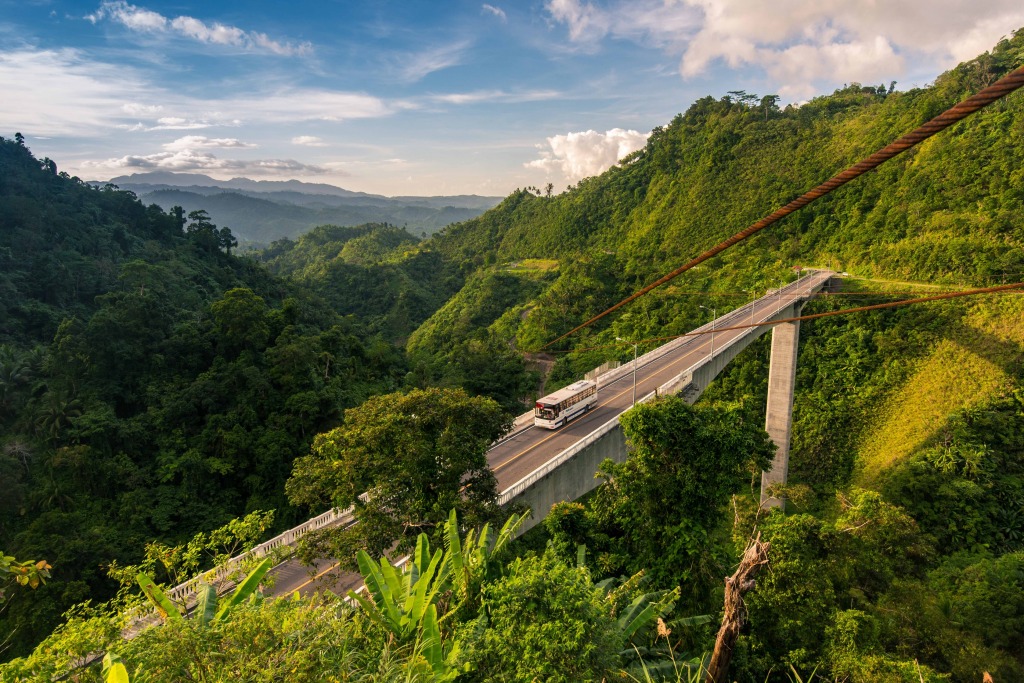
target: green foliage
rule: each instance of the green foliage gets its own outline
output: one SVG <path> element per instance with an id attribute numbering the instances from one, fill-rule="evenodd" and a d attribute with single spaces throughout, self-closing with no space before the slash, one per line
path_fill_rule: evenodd
<path id="1" fill-rule="evenodd" d="M 343 545 L 333 549 L 337 558 L 353 557 L 356 547 L 379 556 L 397 540 L 401 549 L 409 549 L 415 540 L 412 530 L 430 529 L 436 533 L 435 542 L 441 542 L 440 534 L 451 510 L 457 510 L 466 525 L 477 525 L 498 519 L 496 480 L 486 461 L 486 448 L 509 428 L 509 418 L 494 401 L 450 389 L 428 389 L 378 396 L 345 413 L 344 425 L 316 437 L 311 454 L 297 459 L 286 489 L 293 503 L 320 509 L 328 506 L 345 507 L 353 504 L 359 524 L 344 530 L 327 533 Z"/>
<path id="2" fill-rule="evenodd" d="M 593 584 L 586 568 L 568 566 L 549 552 L 539 557 L 515 560 L 509 568 L 507 576 L 485 587 L 483 601 L 486 617 L 465 626 L 458 634 L 458 645 L 475 669 L 466 680 L 509 681 L 600 681 L 614 669 L 622 642 L 616 630 L 610 604 L 603 596 L 603 592 Z"/>
<path id="3" fill-rule="evenodd" d="M 1017 551 L 997 558 L 957 555 L 949 558 L 923 578 L 897 581 L 879 603 L 877 611 L 883 628 L 882 636 L 889 648 L 898 652 L 912 653 L 923 662 L 942 671 L 950 671 L 955 682 L 977 681 L 986 670 L 997 680 L 1015 680 L 1024 676 L 1024 659 L 1021 655 L 1024 632 L 1021 601 L 1024 555 Z"/>
<path id="4" fill-rule="evenodd" d="M 738 663 L 746 680 L 760 680 L 779 663 L 802 670 L 829 663 L 829 657 L 846 662 L 879 649 L 878 616 L 872 612 L 875 603 L 897 578 L 916 575 L 933 550 L 923 539 L 914 521 L 875 492 L 854 491 L 849 498 L 841 497 L 838 513 L 830 520 L 803 514 L 786 516 L 773 512 L 758 523 L 764 538 L 771 544 L 769 552 L 770 570 L 759 575 L 757 589 L 746 596 L 750 622 L 750 636 L 744 640 Z"/>
<path id="5" fill-rule="evenodd" d="M 181 611 L 174 603 L 170 601 L 159 587 L 154 583 L 152 579 L 143 573 L 137 574 L 137 581 L 148 600 L 153 604 L 161 618 L 165 621 L 181 621 L 183 618 Z"/>
<path id="6" fill-rule="evenodd" d="M 33 561 L 19 561 L 13 556 L 6 555 L 3 551 L 0 551 L 0 605 L 6 600 L 5 591 L 9 582 L 13 581 L 22 586 L 27 586 L 34 589 L 43 584 L 50 575 L 51 566 L 45 560 Z"/>
<path id="7" fill-rule="evenodd" d="M 379 568 L 364 550 L 358 553 L 359 568 L 372 601 L 354 591 L 349 591 L 349 597 L 361 605 L 372 620 L 400 641 L 407 641 L 424 632 L 430 621 L 432 630 L 437 628 L 436 603 L 441 594 L 449 585 L 451 569 L 451 556 L 440 549 L 431 554 L 427 534 L 420 534 L 415 549 L 406 566 L 401 571 L 392 566 L 385 556 L 381 558 Z"/>
<path id="8" fill-rule="evenodd" d="M 258 509 L 278 509 L 277 525 L 287 527 L 299 521 L 299 512 L 288 504 L 282 489 L 296 454 L 308 452 L 313 436 L 336 425 L 343 411 L 374 393 L 393 390 L 406 373 L 400 351 L 368 333 L 357 320 L 338 316 L 323 300 L 267 274 L 260 265 L 225 254 L 226 245 L 199 244 L 215 227 L 198 212 L 189 236 L 184 212 L 142 207 L 131 193 L 93 188 L 49 170 L 14 140 L 0 142 L 0 306 L 0 478 L 0 546 L 17 556 L 43 557 L 59 568 L 50 582 L 8 606 L 0 616 L 0 630 L 14 634 L 3 657 L 24 653 L 57 623 L 62 612 L 78 601 L 111 597 L 117 589 L 102 567 L 137 564 L 147 543 L 154 541 L 169 547 Z"/>
<path id="9" fill-rule="evenodd" d="M 127 670 L 120 657 L 116 654 L 107 652 L 104 656 L 102 663 L 102 667 L 101 674 L 105 683 L 130 683 L 130 679 Z"/>
<path id="10" fill-rule="evenodd" d="M 437 385 L 461 386 L 471 393 L 492 397 L 512 412 L 522 412 L 522 398 L 530 394 L 537 382 L 525 366 L 523 358 L 507 340 L 507 331 L 502 329 L 502 320 L 510 310 L 527 301 L 542 290 L 542 284 L 535 279 L 501 269 L 480 271 L 468 280 L 465 286 L 418 329 L 409 339 L 407 345 L 413 370 L 409 379 L 418 386 Z"/>
<path id="11" fill-rule="evenodd" d="M 991 550 L 999 553 L 1024 549 L 1024 394 L 1019 390 L 1010 395 L 954 415 L 937 437 L 937 443 L 926 447 L 884 475 L 880 486 L 887 498 L 904 507 L 945 552 Z"/>
<path id="12" fill-rule="evenodd" d="M 262 560 L 245 578 L 219 608 L 214 616 L 213 621 L 223 620 L 240 604 L 254 594 L 267 572 L 274 566 L 273 558 L 267 557 Z M 204 619 L 200 619 L 200 623 L 209 623 Z"/>
<path id="13" fill-rule="evenodd" d="M 637 406 L 620 418 L 630 451 L 627 460 L 620 464 L 604 461 L 599 474 L 606 480 L 584 506 L 572 503 L 555 505 L 547 523 L 557 548 L 573 548 L 582 542 L 593 552 L 597 568 L 605 575 L 646 570 L 657 587 L 684 586 L 689 610 L 707 608 L 710 588 L 720 582 L 722 551 L 716 549 L 715 536 L 730 497 L 770 462 L 773 446 L 761 427 L 754 425 L 741 406 L 718 404 L 693 407 L 676 396 Z"/>
<path id="14" fill-rule="evenodd" d="M 510 515 L 496 535 L 489 524 L 484 524 L 477 534 L 476 529 L 470 528 L 461 540 L 456 512 L 452 510 L 444 530 L 444 543 L 446 552 L 451 562 L 452 583 L 455 605 L 452 611 L 464 619 L 469 615 L 475 615 L 480 605 L 483 584 L 497 577 L 501 568 L 500 560 L 507 551 L 518 530 L 527 519 L 527 513 Z"/>
<path id="15" fill-rule="evenodd" d="M 324 298 L 342 315 L 358 315 L 372 330 L 394 340 L 403 340 L 461 287 L 461 279 L 456 270 L 437 253 L 415 247 L 417 240 L 404 230 L 385 224 L 368 224 L 358 227 L 320 226 L 294 241 L 281 239 L 259 256 L 273 274 L 283 276 L 303 285 Z"/>

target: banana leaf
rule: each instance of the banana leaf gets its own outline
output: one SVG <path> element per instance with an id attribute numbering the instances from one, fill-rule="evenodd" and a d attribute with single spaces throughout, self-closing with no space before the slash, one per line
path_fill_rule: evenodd
<path id="1" fill-rule="evenodd" d="M 266 557 L 236 588 L 232 594 L 219 609 L 214 617 L 214 620 L 223 620 L 231 610 L 255 592 L 264 576 L 273 567 L 273 561 L 270 557 Z"/>
<path id="2" fill-rule="evenodd" d="M 182 615 L 178 608 L 167 598 L 163 592 L 153 581 L 150 577 L 143 573 L 137 574 L 137 580 L 144 593 L 154 605 L 161 617 L 166 621 L 178 621 L 182 620 Z"/>

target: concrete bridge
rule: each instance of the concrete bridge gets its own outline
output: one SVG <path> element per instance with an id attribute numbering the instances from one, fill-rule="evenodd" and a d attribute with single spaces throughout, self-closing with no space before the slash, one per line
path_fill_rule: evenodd
<path id="1" fill-rule="evenodd" d="M 521 534 L 540 522 L 554 503 L 580 498 L 600 483 L 593 475 L 605 457 L 620 462 L 626 458 L 626 444 L 617 420 L 635 402 L 645 402 L 657 395 L 680 393 L 690 404 L 696 401 L 714 378 L 746 347 L 771 329 L 773 336 L 770 367 L 766 429 L 778 448 L 772 468 L 762 475 L 762 506 L 782 506 L 782 501 L 767 495 L 771 484 L 786 482 L 799 332 L 799 321 L 772 323 L 798 316 L 803 305 L 827 284 L 833 273 L 829 271 L 812 271 L 809 275 L 774 291 L 632 361 L 598 376 L 599 402 L 594 409 L 555 432 L 533 427 L 533 411 L 517 417 L 513 429 L 488 451 L 488 460 L 497 475 L 501 504 L 525 503 L 534 513 L 521 530 Z M 171 589 L 167 595 L 182 605 L 194 600 L 202 583 L 228 583 L 227 577 L 247 559 L 284 551 L 310 530 L 354 523 L 351 510 L 331 510 L 233 559 L 206 577 L 198 577 Z M 317 580 L 329 574 L 336 564 L 326 560 L 315 567 L 316 578 L 310 579 L 309 568 L 288 560 L 275 569 L 274 593 L 280 595 L 299 590 L 305 594 L 321 588 L 340 588 Z"/>
<path id="2" fill-rule="evenodd" d="M 635 390 L 636 402 L 648 401 L 657 394 L 681 394 L 690 404 L 696 401 L 711 382 L 737 354 L 770 329 L 773 335 L 770 365 L 766 429 L 778 448 L 773 467 L 762 475 L 762 505 L 779 506 L 783 502 L 766 494 L 770 485 L 786 482 L 800 321 L 770 324 L 776 320 L 798 317 L 803 304 L 825 286 L 833 274 L 828 271 L 813 271 L 810 275 L 735 310 L 694 331 L 700 334 L 674 340 L 631 362 L 599 376 L 599 407 L 556 432 L 531 427 L 532 413 L 525 414 L 517 420 L 518 427 L 490 450 L 487 457 L 498 478 L 501 504 L 524 503 L 535 513 L 523 532 L 540 522 L 554 503 L 577 499 L 600 484 L 594 477 L 598 464 L 607 457 L 620 463 L 626 456 L 625 441 L 618 421 L 620 415 L 631 407 Z"/>

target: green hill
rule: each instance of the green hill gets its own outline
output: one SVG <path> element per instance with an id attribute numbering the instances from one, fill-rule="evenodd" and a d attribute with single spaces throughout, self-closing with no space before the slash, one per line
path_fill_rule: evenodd
<path id="1" fill-rule="evenodd" d="M 282 489 L 294 458 L 309 451 L 312 436 L 336 423 L 344 409 L 395 386 L 406 370 L 398 350 L 368 332 L 355 317 L 342 317 L 316 296 L 271 274 L 257 262 L 226 254 L 175 214 L 142 205 L 131 193 L 92 187 L 58 172 L 50 160 L 37 161 L 19 140 L 0 140 L 0 429 L 0 549 L 17 557 L 43 557 L 54 566 L 53 580 L 0 610 L 5 658 L 24 652 L 55 627 L 65 609 L 81 601 L 109 599 L 118 585 L 106 573 L 112 563 L 139 562 L 151 542 L 174 542 L 215 528 L 254 510 L 277 510 L 277 528 L 296 524 L 301 513 L 288 504 Z"/>
<path id="2" fill-rule="evenodd" d="M 275 242 L 254 261 L 239 260 L 183 235 L 179 220 L 124 193 L 84 188 L 8 140 L 0 146 L 0 190 L 17 219 L 2 226 L 21 236 L 3 243 L 4 330 L 0 465 L 5 480 L 0 544 L 20 557 L 45 557 L 64 573 L 0 617 L 17 630 L 15 653 L 23 652 L 55 623 L 63 606 L 113 590 L 99 566 L 137 559 L 146 540 L 176 540 L 268 505 L 295 516 L 281 492 L 293 458 L 368 395 L 418 386 L 461 385 L 514 409 L 536 384 L 523 356 L 1024 63 L 1024 31 L 985 54 L 908 93 L 859 83 L 787 109 L 705 97 L 652 134 L 646 146 L 605 173 L 552 198 L 518 190 L 492 210 L 421 241 L 391 225 L 323 226 L 298 239 Z M 152 632 L 127 651 L 159 671 L 224 666 L 222 651 L 248 665 L 264 654 L 251 635 L 268 634 L 291 672 L 343 678 L 321 661 L 347 662 L 346 677 L 513 681 L 528 661 L 532 679 L 551 675 L 544 648 L 558 643 L 570 671 L 584 650 L 601 655 L 563 680 L 645 679 L 635 657 L 696 656 L 712 644 L 722 581 L 755 531 L 771 542 L 771 565 L 745 600 L 751 620 L 734 653 L 732 679 L 761 682 L 785 673 L 852 681 L 977 681 L 986 670 L 1002 681 L 1024 677 L 1024 307 L 1014 294 L 825 318 L 802 325 L 787 513 L 758 511 L 755 458 L 763 456 L 767 337 L 740 355 L 693 409 L 670 400 L 631 412 L 625 428 L 637 437 L 633 461 L 603 471 L 605 482 L 590 499 L 556 507 L 540 537 L 514 561 L 478 564 L 418 623 L 326 602 L 251 601 L 232 622 L 204 629 L 193 621 Z M 565 383 L 619 352 L 591 347 L 679 334 L 791 277 L 794 265 L 826 265 L 848 273 L 840 293 L 814 301 L 808 313 L 902 298 L 905 289 L 931 291 L 1024 278 L 1024 94 L 1017 92 L 553 348 L 552 383 Z M 643 584 L 640 572 L 678 603 L 676 615 L 632 650 L 613 632 Z M 54 672 L 69 642 L 86 653 L 117 636 L 87 632 L 97 621 L 85 621 L 55 635 L 22 670 Z"/>

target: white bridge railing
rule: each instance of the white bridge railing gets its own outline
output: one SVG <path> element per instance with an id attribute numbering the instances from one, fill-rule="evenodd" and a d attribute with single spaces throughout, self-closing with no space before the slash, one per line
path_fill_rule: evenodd
<path id="1" fill-rule="evenodd" d="M 300 538 L 309 532 L 354 521 L 351 507 L 344 510 L 332 509 L 310 520 L 252 548 L 248 551 L 230 559 L 209 572 L 193 578 L 168 590 L 165 594 L 172 600 L 180 604 L 187 604 L 190 598 L 197 595 L 202 585 L 207 584 L 216 586 L 225 581 L 248 561 L 261 559 L 280 548 L 292 546 Z"/>

